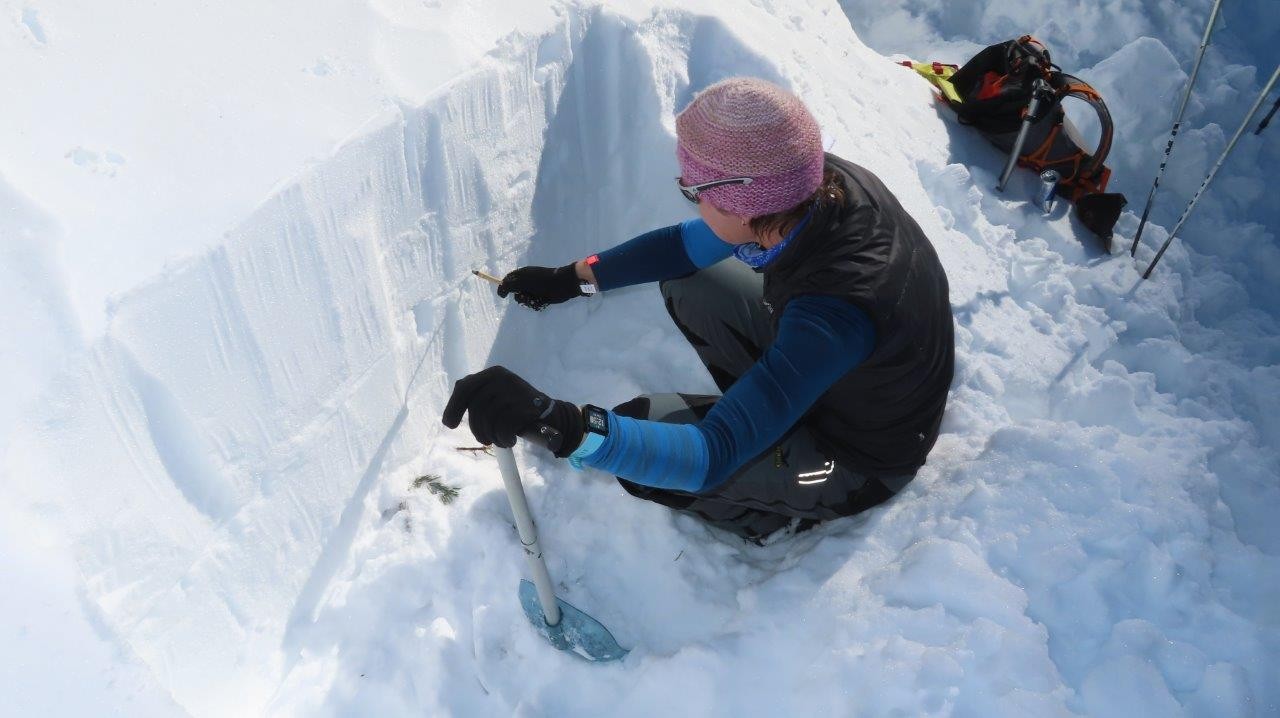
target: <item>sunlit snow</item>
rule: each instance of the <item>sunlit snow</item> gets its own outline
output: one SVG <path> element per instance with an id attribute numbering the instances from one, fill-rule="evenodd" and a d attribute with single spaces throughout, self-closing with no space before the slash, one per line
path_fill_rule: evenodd
<path id="1" fill-rule="evenodd" d="M 891 59 L 962 61 L 982 46 L 1032 31 L 1047 39 L 1059 63 L 1101 89 L 1117 122 L 1113 188 L 1130 197 L 1115 243 L 1127 249 L 1211 3 L 1063 2 L 790 2 L 452 3 L 224 4 L 189 14 L 177 7 L 38 1 L 4 5 L 5 108 L 0 117 L 0 557 L 0 714 L 36 715 L 1268 715 L 1280 712 L 1280 326 L 1280 252 L 1270 176 L 1280 159 L 1280 129 L 1245 139 L 1150 282 L 1139 274 L 1271 71 L 1280 20 L 1265 2 L 1228 5 L 1138 259 L 1106 254 L 1063 204 L 1046 218 L 1031 205 L 1032 176 L 1020 171 L 1004 195 L 992 190 L 1004 157 L 933 100 L 928 84 Z M 534 313 L 497 298 L 470 270 L 501 274 L 523 263 L 558 265 L 689 215 L 675 189 L 673 114 L 703 86 L 739 73 L 787 84 L 810 104 L 834 152 L 876 171 L 930 236 L 949 274 L 957 334 L 957 372 L 940 441 L 917 479 L 892 503 L 758 548 L 626 495 L 608 475 L 576 472 L 534 448 L 516 450 L 552 572 L 564 597 L 608 626 L 631 654 L 618 664 L 591 665 L 552 649 L 527 622 L 515 594 L 525 568 L 494 459 L 438 419 L 452 381 L 498 362 L 557 397 L 609 406 L 643 392 L 715 390 L 651 287 L 632 288 Z"/>

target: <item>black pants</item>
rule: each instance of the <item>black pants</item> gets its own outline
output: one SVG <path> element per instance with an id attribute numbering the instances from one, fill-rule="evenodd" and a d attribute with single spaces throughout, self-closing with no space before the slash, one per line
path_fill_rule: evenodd
<path id="1" fill-rule="evenodd" d="M 756 541 L 796 521 L 798 529 L 807 528 L 820 521 L 854 514 L 887 500 L 912 477 L 902 477 L 886 482 L 864 476 L 843 465 L 825 451 L 801 421 L 783 436 L 776 444 L 738 469 L 725 483 L 702 495 L 647 487 L 619 478 L 623 487 L 632 495 L 692 514 L 713 525 Z M 700 357 L 722 392 L 757 361 L 775 337 L 762 297 L 762 277 L 737 261 L 724 261 L 687 277 L 663 282 L 660 287 L 670 316 Z M 711 395 L 655 394 L 640 396 L 614 408 L 621 415 L 670 423 L 693 423 L 701 419 L 720 397 Z"/>

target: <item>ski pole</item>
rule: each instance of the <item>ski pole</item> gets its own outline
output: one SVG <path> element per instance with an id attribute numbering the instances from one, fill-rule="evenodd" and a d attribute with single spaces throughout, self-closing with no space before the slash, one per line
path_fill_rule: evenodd
<path id="1" fill-rule="evenodd" d="M 1278 65 L 1244 120 L 1213 167 L 1205 178 L 1185 209 L 1166 240 L 1162 245 L 1143 275 L 1143 280 L 1148 278 L 1182 226 L 1198 200 L 1211 182 L 1265 100 L 1280 78 L 1280 65 Z"/>
<path id="2" fill-rule="evenodd" d="M 1264 129 L 1268 126 L 1271 120 L 1278 110 L 1280 110 L 1280 98 L 1277 98 L 1275 103 L 1256 129 L 1253 135 L 1260 135 Z"/>
<path id="3" fill-rule="evenodd" d="M 1179 131 L 1181 122 L 1190 97 L 1206 49 L 1209 43 L 1211 34 L 1222 0 L 1215 0 L 1181 101 L 1159 168 L 1146 202 L 1131 248 L 1131 257 L 1136 256 L 1136 252 L 1143 230 L 1148 219 L 1159 184 L 1168 162 L 1173 144 Z"/>
<path id="4" fill-rule="evenodd" d="M 1049 86 L 1041 79 L 1037 79 L 1033 86 L 1031 99 L 1025 111 L 1020 129 L 1013 146 L 1012 150 L 1000 177 L 996 190 L 1002 193 L 1015 167 L 1024 145 L 1031 126 L 1038 118 L 1039 109 Z"/>
<path id="5" fill-rule="evenodd" d="M 516 522 L 519 535 L 544 615 L 547 626 L 556 626 L 561 621 L 561 613 L 555 595 L 552 582 L 539 544 L 536 530 L 524 491 L 512 449 L 496 447 L 494 452 L 497 458 L 508 498 Z"/>

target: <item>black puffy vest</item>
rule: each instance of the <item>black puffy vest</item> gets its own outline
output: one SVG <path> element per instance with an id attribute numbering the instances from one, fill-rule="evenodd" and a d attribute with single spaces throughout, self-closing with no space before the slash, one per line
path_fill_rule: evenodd
<path id="1" fill-rule="evenodd" d="M 803 421 L 836 459 L 869 476 L 885 478 L 915 474 L 936 441 L 954 369 L 954 333 L 947 278 L 934 249 L 918 225 L 877 177 L 859 166 L 828 153 L 827 166 L 838 171 L 847 191 L 845 205 L 818 210 L 807 225 L 764 270 L 764 297 L 776 322 L 790 298 L 805 294 L 837 296 L 856 305 L 870 316 L 877 334 L 873 354 L 839 380 L 816 402 Z"/>

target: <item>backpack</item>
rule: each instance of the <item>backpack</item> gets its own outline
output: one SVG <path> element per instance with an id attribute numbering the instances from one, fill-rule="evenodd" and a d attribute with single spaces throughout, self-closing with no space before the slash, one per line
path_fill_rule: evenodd
<path id="1" fill-rule="evenodd" d="M 975 128 L 994 145 L 1010 153 L 1039 79 L 1045 81 L 1048 89 L 1030 128 L 1017 163 L 1038 173 L 1050 169 L 1059 172 L 1058 194 L 1075 202 L 1079 219 L 1102 240 L 1109 253 L 1113 227 L 1127 201 L 1120 193 L 1104 193 L 1112 171 L 1104 164 L 1113 138 L 1113 122 L 1101 95 L 1086 82 L 1063 71 L 1052 62 L 1048 48 L 1029 34 L 1016 39 L 989 46 L 961 66 L 938 63 L 900 63 L 916 70 L 938 88 L 945 103 L 955 111 L 960 122 Z M 1067 97 L 1076 97 L 1091 106 L 1098 115 L 1102 133 L 1097 148 L 1086 152 L 1084 140 L 1067 117 L 1060 103 Z"/>

